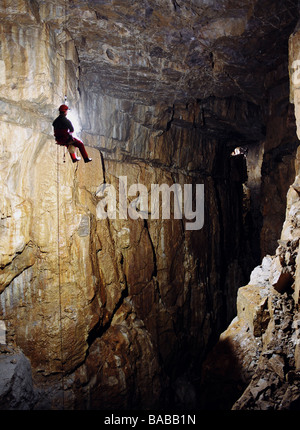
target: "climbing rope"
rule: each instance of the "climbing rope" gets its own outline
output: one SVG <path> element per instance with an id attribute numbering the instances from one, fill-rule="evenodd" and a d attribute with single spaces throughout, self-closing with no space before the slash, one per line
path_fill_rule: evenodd
<path id="1" fill-rule="evenodd" d="M 66 80 L 66 66 L 65 68 L 65 91 L 64 100 L 64 104 L 67 104 L 67 100 L 66 89 L 67 85 Z M 63 163 L 67 162 L 66 161 L 66 146 L 63 146 L 63 151 L 64 149 L 63 156 Z"/>
<path id="2" fill-rule="evenodd" d="M 59 320 L 60 342 L 60 349 L 61 371 L 61 378 L 62 400 L 62 408 L 65 409 L 65 391 L 64 368 L 64 357 L 63 350 L 64 352 L 63 337 L 62 308 L 62 296 L 61 273 L 60 244 L 60 145 L 57 144 L 57 258 L 58 280 L 59 311 Z M 66 62 L 64 65 L 64 99 L 63 103 L 66 104 L 67 100 L 67 79 Z M 67 4 L 65 0 L 64 9 L 64 21 L 63 28 L 66 33 L 67 8 Z M 66 149 L 64 145 L 63 162 L 65 164 L 65 155 Z M 64 50 L 64 60 L 66 57 L 66 43 L 65 41 Z"/>
<path id="3" fill-rule="evenodd" d="M 60 249 L 60 171 L 59 166 L 60 168 L 59 157 L 59 145 L 57 145 L 57 248 L 58 280 L 59 305 L 59 323 L 60 339 L 61 369 L 62 377 L 61 375 L 62 393 L 62 406 L 64 410 L 64 390 L 65 386 L 64 381 L 64 373 L 63 350 L 63 335 L 62 312 L 62 299 L 61 276 L 61 272 Z"/>

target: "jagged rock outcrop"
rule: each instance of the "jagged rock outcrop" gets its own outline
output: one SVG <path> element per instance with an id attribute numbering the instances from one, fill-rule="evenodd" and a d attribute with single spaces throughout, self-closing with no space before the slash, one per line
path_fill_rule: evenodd
<path id="1" fill-rule="evenodd" d="M 20 350 L 4 347 L 0 344 L 0 368 L 1 372 L 0 389 L 0 406 L 1 410 L 31 410 L 36 400 L 36 395 L 32 379 L 31 366 L 29 361 Z"/>
<path id="2" fill-rule="evenodd" d="M 6 322 L 6 343 L 20 349 L 30 362 L 36 391 L 27 406 L 36 409 L 111 409 L 168 407 L 178 405 L 188 408 L 197 406 L 197 381 L 206 352 L 233 316 L 237 288 L 244 283 L 257 260 L 258 234 L 250 232 L 254 213 L 247 199 L 253 187 L 246 189 L 247 173 L 256 177 L 243 156 L 230 157 L 236 146 L 248 146 L 257 150 L 264 139 L 266 82 L 261 76 L 278 69 L 284 63 L 288 37 L 294 28 L 296 20 L 296 1 L 283 8 L 281 1 L 221 2 L 173 2 L 136 1 L 126 5 L 122 2 L 77 0 L 72 2 L 22 0 L 16 3 L 8 0 L 0 9 L 1 48 L 0 53 L 1 188 L 0 225 L 0 319 Z M 115 218 L 101 219 L 100 212 L 104 189 L 112 185 L 119 197 L 121 177 L 126 177 L 127 185 L 143 184 L 151 199 L 151 184 L 204 185 L 204 226 L 196 230 L 187 230 L 186 219 L 154 219 L 149 205 L 147 217 L 120 219 L 122 207 L 118 196 Z M 73 114 L 77 113 L 83 139 L 94 162 L 73 165 L 53 140 L 51 124 L 66 93 Z M 275 73 L 271 85 L 286 79 Z M 126 204 L 133 204 L 136 195 L 127 194 Z M 259 317 L 264 320 L 263 308 Z"/>

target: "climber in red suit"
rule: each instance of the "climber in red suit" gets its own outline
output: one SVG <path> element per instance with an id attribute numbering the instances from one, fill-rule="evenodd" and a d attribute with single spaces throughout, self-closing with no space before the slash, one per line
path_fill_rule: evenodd
<path id="1" fill-rule="evenodd" d="M 89 158 L 83 143 L 83 142 L 73 137 L 72 134 L 74 130 L 73 126 L 70 120 L 66 118 L 68 109 L 68 106 L 62 104 L 59 108 L 60 115 L 55 119 L 53 123 L 54 131 L 54 135 L 56 139 L 57 144 L 66 146 L 67 148 L 71 145 L 79 148 L 81 154 L 85 162 L 87 163 L 93 160 Z M 80 159 L 75 152 L 69 151 L 72 161 L 75 162 L 79 161 Z"/>

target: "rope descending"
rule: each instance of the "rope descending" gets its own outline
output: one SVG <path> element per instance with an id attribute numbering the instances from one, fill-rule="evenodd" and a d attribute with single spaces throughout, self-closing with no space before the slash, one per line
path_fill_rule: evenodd
<path id="1" fill-rule="evenodd" d="M 57 255 L 58 273 L 59 307 L 59 320 L 60 340 L 61 368 L 62 376 L 61 380 L 62 386 L 62 404 L 64 409 L 64 372 L 63 351 L 63 335 L 62 312 L 62 303 L 61 296 L 62 298 L 61 277 L 61 272 L 60 249 L 60 172 L 59 165 L 60 167 L 59 160 L 59 147 L 57 144 Z"/>

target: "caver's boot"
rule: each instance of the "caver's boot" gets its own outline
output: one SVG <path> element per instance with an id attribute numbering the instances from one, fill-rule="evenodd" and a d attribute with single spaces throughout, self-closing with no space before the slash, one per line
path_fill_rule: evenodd
<path id="1" fill-rule="evenodd" d="M 79 157 L 77 157 L 76 153 L 70 153 L 71 158 L 73 163 L 80 161 L 82 159 Z"/>

